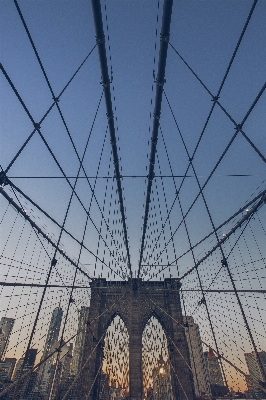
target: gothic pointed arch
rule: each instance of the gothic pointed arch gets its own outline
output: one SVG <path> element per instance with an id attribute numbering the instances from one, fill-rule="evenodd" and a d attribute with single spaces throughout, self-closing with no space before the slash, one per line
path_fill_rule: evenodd
<path id="1" fill-rule="evenodd" d="M 129 386 L 129 337 L 128 330 L 123 320 L 118 313 L 114 313 L 113 317 L 106 331 L 104 339 L 103 359 L 102 368 L 102 375 L 104 379 L 108 384 L 108 388 L 106 384 L 100 388 L 100 392 L 106 395 L 113 389 L 121 388 L 125 393 L 128 392 Z"/>
<path id="2" fill-rule="evenodd" d="M 168 340 L 169 364 L 171 364 L 171 379 L 174 398 L 180 400 L 194 400 L 193 380 L 189 363 L 189 356 L 183 322 L 179 291 L 181 285 L 177 279 L 172 278 L 161 281 L 143 281 L 139 278 L 119 282 L 98 278 L 91 283 L 91 302 L 88 322 L 90 327 L 87 331 L 83 357 L 84 368 L 80 377 L 80 391 L 79 398 L 85 398 L 90 393 L 88 400 L 99 399 L 100 379 L 97 372 L 101 369 L 104 353 L 104 339 L 110 324 L 117 319 L 128 330 L 129 396 L 131 400 L 142 400 L 145 390 L 142 377 L 142 336 L 148 321 L 154 318 L 160 325 Z M 115 338 L 116 343 L 119 339 Z"/>

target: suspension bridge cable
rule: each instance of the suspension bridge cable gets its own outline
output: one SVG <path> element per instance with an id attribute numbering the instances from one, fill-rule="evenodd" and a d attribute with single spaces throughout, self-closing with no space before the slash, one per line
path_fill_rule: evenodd
<path id="1" fill-rule="evenodd" d="M 70 294 L 65 317 L 62 330 L 61 332 L 61 336 L 60 343 L 63 343 L 64 334 L 66 326 L 66 323 L 68 319 L 69 309 L 70 311 L 70 305 L 71 305 L 73 301 L 73 297 L 72 297 L 76 280 L 77 273 L 77 269 L 76 267 L 74 275 Z M 56 376 L 59 360 L 59 352 L 56 357 L 55 368 L 53 372 L 52 386 L 50 390 L 50 398 L 53 392 L 54 381 Z M 95 190 L 95 188 L 97 180 L 97 173 L 98 175 L 102 156 L 105 143 L 106 135 L 104 141 L 102 148 L 102 150 L 99 161 L 98 166 L 96 177 L 95 179 L 93 191 Z M 81 243 L 83 243 L 85 236 L 87 228 L 88 220 L 88 214 L 87 216 L 83 232 L 83 234 Z M 79 264 L 82 250 L 82 246 L 80 246 L 78 258 L 77 262 L 77 266 Z M 93 198 L 92 194 L 88 210 L 89 213 L 90 211 Z M 85 155 L 85 150 L 84 153 Z M 82 160 L 83 162 L 83 157 Z"/>
<path id="2" fill-rule="evenodd" d="M 87 215 L 88 215 L 88 213 L 84 205 L 71 183 L 67 178 L 65 173 L 62 168 L 54 154 L 47 142 L 41 132 L 40 129 L 39 125 L 35 123 L 32 117 L 20 96 L 14 86 L 7 74 L 7 78 L 10 84 L 15 92 L 23 107 L 26 111 L 33 124 L 34 124 L 40 136 L 52 157 L 63 175 L 71 189 L 72 190 L 73 190 L 76 197 Z M 97 232 L 101 237 L 103 241 L 108 249 L 112 256 L 112 252 L 96 226 L 90 215 L 89 214 L 89 218 Z M 1 175 L 1 179 L 0 183 L 4 185 L 7 181 L 5 175 Z M 98 204 L 97 199 L 96 202 Z"/>
<path id="3" fill-rule="evenodd" d="M 233 279 L 231 271 L 229 268 L 228 263 L 223 250 L 221 241 L 219 239 L 216 231 L 215 230 L 215 234 L 217 242 L 217 247 L 221 252 L 222 257 L 223 257 L 222 261 L 222 265 L 226 268 L 231 283 L 239 306 L 244 323 L 249 335 L 252 345 L 254 349 L 258 365 L 262 375 L 266 381 L 266 374 L 264 370 L 263 365 L 258 353 L 257 347 L 254 340 L 253 335 L 247 320 L 243 307 L 242 303 L 238 294 L 237 291 L 234 279 Z M 208 213 L 212 224 L 213 229 L 214 228 L 214 224 L 210 215 L 208 211 Z M 206 304 L 206 300 L 203 296 L 204 303 Z M 196 268 L 196 271 L 198 275 L 198 268 Z M 265 202 L 265 199 L 263 199 L 263 202 Z"/>
<path id="4" fill-rule="evenodd" d="M 151 192 L 154 173 L 154 168 L 157 144 L 159 124 L 160 119 L 163 88 L 165 81 L 165 74 L 168 44 L 170 32 L 171 16 L 172 12 L 173 0 L 166 0 L 164 1 L 160 41 L 160 45 L 157 76 L 156 81 L 156 90 L 153 120 L 153 126 L 151 142 L 151 146 L 149 164 L 148 181 L 146 195 L 145 207 L 143 225 L 141 243 L 139 263 L 137 277 L 139 277 L 142 262 L 144 247 L 147 225 L 150 203 Z"/>
<path id="5" fill-rule="evenodd" d="M 248 209 L 248 207 L 258 200 L 262 198 L 266 193 L 266 190 L 265 190 L 261 192 L 250 201 L 247 203 L 231 216 L 216 228 L 217 231 L 227 224 L 229 222 L 240 214 Z M 188 249 L 178 257 L 170 263 L 159 265 L 161 264 L 156 264 L 156 266 L 162 266 L 165 268 L 162 268 L 160 272 L 161 272 L 168 267 L 174 265 L 172 264 L 178 261 L 183 257 L 190 252 L 190 249 Z M 202 239 L 192 246 L 192 249 L 196 248 L 196 247 L 202 243 L 214 233 L 212 230 L 209 234 L 208 234 Z M 151 264 L 141 264 L 143 265 L 147 265 L 149 266 Z"/>
<path id="6" fill-rule="evenodd" d="M 78 244 L 95 257 L 95 258 L 108 267 L 108 265 L 101 259 L 95 254 L 85 246 L 84 241 L 83 243 L 80 241 L 75 237 L 67 230 L 53 218 L 44 210 L 28 196 L 19 188 L 12 182 L 8 179 L 10 178 L 5 178 L 5 184 L 9 185 L 12 187 L 22 195 L 27 200 L 35 207 L 40 211 L 56 225 L 61 229 L 63 229 L 66 234 Z M 0 191 L 2 195 L 3 194 L 7 192 L 2 192 L 0 187 Z M 45 237 L 45 238 L 49 236 L 48 235 L 44 233 Z M 23 206 L 20 208 L 24 210 Z M 85 215 L 88 215 L 87 211 Z M 112 255 L 112 253 L 110 250 L 110 254 Z M 114 236 L 111 233 L 112 237 Z M 114 272 L 113 269 L 112 272 Z"/>
<path id="7" fill-rule="evenodd" d="M 70 140 L 75 153 L 79 161 L 80 167 L 84 174 L 87 179 L 87 182 L 92 192 L 98 207 L 107 226 L 108 226 L 103 215 L 99 204 L 89 181 L 87 177 L 87 173 L 83 165 L 83 161 L 88 143 L 88 141 L 86 145 L 84 153 L 82 159 L 80 158 L 75 145 L 72 137 L 61 110 L 58 104 L 58 101 L 56 101 L 56 106 L 59 113 L 64 126 L 67 132 L 68 136 Z M 32 38 L 28 28 L 25 20 L 19 7 L 17 0 L 14 0 L 16 7 L 24 27 L 38 61 L 52 96 L 55 100 L 55 96 L 47 75 L 43 66 L 35 45 Z M 127 233 L 125 229 L 126 228 L 124 211 L 121 212 L 122 216 L 122 221 L 124 229 L 125 237 L 125 242 L 127 251 L 129 257 L 129 250 L 127 244 L 128 243 L 127 238 Z M 123 202 L 122 193 L 119 192 L 120 205 L 121 205 L 123 209 Z M 114 160 L 115 167 L 118 161 L 117 153 Z M 106 92 L 104 87 L 105 98 L 106 100 Z M 115 140 L 115 133 L 113 138 L 112 136 L 112 140 Z M 130 258 L 128 258 L 129 264 L 130 266 Z M 113 153 L 114 155 L 114 149 L 112 146 Z M 108 76 L 108 69 L 107 71 L 107 78 Z M 120 202 L 122 198 L 122 203 Z M 119 183 L 118 188 L 119 190 Z M 121 183 L 120 188 L 121 190 Z M 124 214 L 124 219 L 123 217 Z"/>
<path id="8" fill-rule="evenodd" d="M 236 231 L 239 227 L 255 213 L 262 205 L 266 203 L 266 190 L 265 190 L 262 195 L 260 200 L 241 218 L 238 222 L 226 235 L 226 236 L 221 239 L 211 250 L 207 252 L 205 256 L 203 257 L 191 268 L 178 279 L 182 280 L 188 275 L 195 269 L 197 268 L 199 264 L 200 264 L 222 244 Z"/>
<path id="9" fill-rule="evenodd" d="M 29 222 L 32 227 L 36 229 L 36 231 L 42 235 L 46 241 L 47 241 L 56 249 L 56 245 L 48 235 L 31 219 L 29 215 L 27 215 L 23 208 L 21 209 L 9 196 L 4 190 L 3 188 L 0 188 L 0 192 L 9 202 L 18 212 L 20 214 Z M 83 244 L 83 248 L 84 248 L 98 260 L 113 272 L 122 278 L 121 276 L 106 263 L 90 250 Z M 58 247 L 58 252 L 69 262 L 76 268 L 78 264 L 76 263 L 69 257 L 67 255 L 64 251 L 59 248 Z M 88 273 L 78 266 L 78 270 L 91 280 L 95 279 L 94 278 L 89 276 Z M 81 246 L 81 242 L 77 242 L 80 244 Z"/>
<path id="10" fill-rule="evenodd" d="M 29 222 L 32 227 L 36 229 L 36 231 L 42 235 L 54 248 L 56 248 L 56 244 L 49 238 L 47 234 L 43 232 L 41 228 L 27 215 L 25 211 L 18 206 L 9 196 L 4 190 L 3 188 L 0 188 L 0 192 L 8 201 L 18 212 L 20 214 Z M 78 265 L 66 255 L 65 252 L 58 248 L 58 252 L 69 262 L 74 266 L 76 267 Z M 78 268 L 85 276 L 91 280 L 93 279 L 84 271 L 79 267 Z"/>
<path id="11" fill-rule="evenodd" d="M 240 129 L 243 125 L 252 111 L 255 106 L 262 95 L 266 88 L 266 83 L 265 83 L 258 94 L 241 122 L 236 129 L 236 131 L 230 140 L 219 159 L 213 168 L 209 175 L 207 179 L 201 187 L 201 189 L 196 196 L 187 211 L 183 218 L 177 227 L 174 232 L 174 236 L 178 230 L 186 217 L 189 213 L 204 189 L 210 180 L 215 171 L 231 146 L 237 135 Z M 176 194 L 169 213 L 168 214 L 159 236 L 160 237 L 164 228 L 166 222 L 170 216 L 174 204 L 180 191 L 180 189 L 184 181 L 184 179 L 183 179 L 178 191 Z M 170 242 L 171 238 L 170 238 L 166 245 L 167 247 Z M 189 168 L 192 160 L 189 162 L 189 166 L 187 169 Z M 164 252 L 165 247 L 161 252 L 162 255 L 163 250 Z"/>
<path id="12" fill-rule="evenodd" d="M 96 42 L 98 46 L 98 51 L 101 70 L 102 80 L 102 84 L 104 92 L 109 130 L 112 150 L 113 161 L 115 172 L 117 187 L 118 194 L 120 206 L 120 210 L 122 221 L 124 237 L 125 247 L 126 245 L 127 259 L 128 267 L 131 278 L 132 276 L 132 272 L 129 249 L 128 236 L 126 222 L 125 210 L 123 200 L 122 187 L 120 174 L 119 159 L 117 151 L 116 136 L 114 122 L 114 118 L 112 106 L 112 102 L 110 88 L 110 81 L 109 77 L 106 53 L 105 42 L 105 38 L 104 34 L 102 16 L 100 0 L 91 0 L 96 36 Z"/>
<path id="13" fill-rule="evenodd" d="M 242 40 L 250 20 L 258 0 L 254 0 L 253 4 L 250 11 L 249 15 L 246 21 L 243 29 L 237 43 L 232 56 L 228 65 L 225 73 L 217 93 L 216 97 L 214 98 L 218 100 L 220 94 L 225 82 L 234 60 Z M 186 170 L 185 175 L 186 176 L 188 171 L 190 167 L 191 161 L 193 160 L 205 131 L 207 126 L 209 122 L 215 106 L 216 102 L 214 101 L 203 128 L 190 160 L 188 166 Z M 227 151 L 230 146 L 235 138 L 237 134 L 242 128 L 244 123 L 246 119 L 244 119 L 241 124 L 237 124 L 236 131 L 232 141 L 229 143 L 229 147 L 225 150 Z M 176 196 L 170 209 L 170 213 L 169 213 L 165 222 L 166 223 L 167 219 L 169 218 L 176 200 L 178 196 Z M 183 179 L 179 188 L 178 192 L 180 191 L 183 185 L 185 177 Z M 224 155 L 222 155 L 222 158 L 220 158 L 218 163 L 215 169 L 216 169 Z M 250 111 L 254 108 L 254 102 L 250 108 Z M 210 180 L 211 174 L 208 179 Z M 194 200 L 196 201 L 198 197 Z M 263 91 L 266 88 L 264 87 Z M 206 185 L 208 181 L 207 179 Z M 161 236 L 162 230 L 160 234 Z"/>
<path id="14" fill-rule="evenodd" d="M 65 179 L 65 177 L 61 176 L 10 176 L 9 174 L 8 178 L 11 179 Z M 195 176 L 191 175 L 154 175 L 154 178 L 192 178 Z M 216 176 L 219 177 L 250 177 L 259 176 L 261 175 L 247 174 L 220 174 Z M 142 178 L 147 179 L 147 175 L 120 175 L 121 179 L 130 178 Z M 98 176 L 97 179 L 115 179 L 115 176 Z M 95 179 L 95 176 L 79 176 L 78 179 Z M 67 179 L 74 179 L 77 177 L 71 176 L 67 176 Z M 202 175 L 198 175 L 199 177 L 203 177 Z"/>
<path id="15" fill-rule="evenodd" d="M 235 286 L 235 282 L 232 277 L 231 272 L 229 269 L 228 263 L 225 261 L 221 264 L 225 265 L 231 282 L 233 287 L 236 298 L 241 311 L 242 316 L 244 320 L 245 325 L 250 337 L 260 368 L 263 374 L 263 367 L 259 359 L 259 357 L 252 333 L 250 328 L 243 308 Z M 204 195 L 203 194 L 196 172 L 193 165 L 192 160 L 190 160 L 189 154 L 181 133 L 179 129 L 179 132 L 187 154 L 200 190 L 206 209 L 216 237 L 217 243 L 219 243 L 219 239 L 214 225 L 213 220 L 211 215 Z M 214 333 L 206 300 L 198 270 L 198 268 L 196 268 L 197 277 L 202 291 L 203 298 L 202 300 L 206 307 L 208 318 L 214 338 L 215 344 L 218 351 L 216 339 Z M 187 229 L 186 221 L 183 214 L 181 205 L 180 205 L 181 209 L 182 217 L 185 227 L 189 242 L 190 247 L 191 249 L 191 243 L 189 235 Z M 220 249 L 223 260 L 226 260 L 224 252 L 221 244 L 219 244 L 218 247 Z M 196 265 L 196 260 L 194 255 L 194 251 L 192 249 L 192 255 L 194 263 Z M 225 375 L 223 370 L 223 374 L 225 378 Z M 179 194 L 178 199 L 179 201 Z M 180 200 L 179 203 L 180 204 Z"/>
<path id="16" fill-rule="evenodd" d="M 38 363 L 32 367 L 32 369 L 23 374 L 24 375 L 20 377 L 20 381 L 26 379 L 30 374 L 36 370 L 48 360 L 52 357 L 53 357 L 55 353 L 59 352 L 62 348 L 64 346 L 67 344 L 76 337 L 79 333 L 83 332 L 86 328 L 87 327 L 83 327 L 73 335 L 60 346 L 52 351 L 42 360 Z M 90 324 L 101 317 L 103 315 L 118 302 L 125 296 L 126 296 L 127 292 L 124 293 L 124 294 L 117 299 L 99 315 L 91 320 L 86 322 L 86 326 L 88 326 L 90 331 Z M 2 391 L 0 393 L 1 398 L 3 395 L 8 393 L 17 385 L 18 381 L 14 381 L 14 382 Z M 92 335 L 94 334 L 91 331 Z"/>
<path id="17" fill-rule="evenodd" d="M 237 127 L 237 123 L 229 113 L 221 104 L 218 99 L 216 95 L 215 97 L 212 93 L 199 77 L 179 53 L 169 41 L 169 44 L 184 63 L 196 78 L 201 84 L 207 92 L 212 98 L 212 101 L 217 104 L 220 108 L 234 125 Z M 240 131 L 243 136 L 253 148 L 263 161 L 266 163 L 266 159 L 259 149 L 255 145 L 248 136 L 243 130 L 241 127 Z M 166 97 L 165 90 L 164 92 L 164 93 Z"/>
<path id="18" fill-rule="evenodd" d="M 159 309 L 164 313 L 171 319 L 178 324 L 181 328 L 185 329 L 187 327 L 183 324 L 182 324 L 166 311 L 163 309 L 147 295 L 146 296 L 148 297 L 149 301 L 153 303 L 155 307 Z M 239 372 L 242 371 L 222 354 L 219 352 L 215 351 L 217 354 L 218 358 L 220 358 L 224 360 L 224 361 L 228 363 L 232 366 Z M 201 340 L 202 343 L 208 347 L 211 347 L 203 341 Z M 243 371 L 241 373 L 246 376 L 246 375 Z"/>
<path id="19" fill-rule="evenodd" d="M 60 99 L 62 95 L 74 78 L 92 53 L 96 46 L 95 44 L 92 49 L 86 57 L 64 87 L 59 94 L 54 100 L 54 101 L 45 113 L 41 119 L 38 124 L 41 125 L 42 123 L 55 105 Z M 23 144 L 19 150 L 13 158 L 5 170 L 5 173 L 7 173 L 13 164 L 24 149 L 36 131 L 36 128 L 35 128 L 24 143 Z M 2 66 L 1 68 L 2 72 L 3 72 Z"/>
<path id="20" fill-rule="evenodd" d="M 74 194 L 75 189 L 77 182 L 77 178 L 74 183 L 68 203 L 66 209 L 65 213 L 62 227 L 60 230 L 55 248 L 53 257 L 50 263 L 50 266 L 46 278 L 44 287 L 42 293 L 33 325 L 28 343 L 26 352 L 28 352 L 30 348 L 40 314 L 42 308 L 45 295 L 47 290 L 47 286 L 49 282 L 53 269 L 56 267 L 57 261 L 56 257 L 58 252 L 60 242 L 63 232 L 63 228 L 65 225 L 66 221 L 70 208 Z M 23 370 L 26 364 L 26 358 L 24 358 L 19 375 L 23 375 Z M 86 151 L 86 146 L 81 160 L 77 176 L 79 175 L 81 167 Z M 71 296 L 69 300 L 68 307 L 66 317 L 64 321 L 63 332 L 66 324 L 66 320 L 71 302 Z M 56 373 L 59 356 L 59 352 L 58 354 L 56 360 L 55 374 Z M 16 385 L 13 396 L 15 399 L 16 391 L 18 386 Z M 75 271 L 75 278 L 77 272 L 78 262 Z M 61 336 L 60 345 L 62 342 L 62 338 Z M 87 216 L 90 215 L 88 211 Z M 74 292 L 72 288 L 71 293 Z"/>
<path id="21" fill-rule="evenodd" d="M 207 315 L 211 330 L 213 338 L 217 351 L 218 353 L 218 345 L 211 318 L 209 310 L 203 289 L 202 281 L 199 274 L 198 269 L 196 269 L 197 276 L 203 298 L 203 301 L 206 308 Z M 185 229 L 191 252 L 193 259 L 194 265 L 196 262 L 195 255 L 193 250 L 191 249 L 192 245 L 190 235 L 188 231 L 186 220 L 184 216 L 183 208 L 181 203 L 179 194 L 177 194 L 177 197 L 181 213 L 182 218 L 184 222 Z M 160 126 L 161 136 L 162 134 L 163 143 L 167 158 L 168 163 L 170 170 L 171 173 L 173 173 L 172 165 L 169 156 L 164 137 L 161 127 Z M 179 132 L 184 146 L 189 159 L 189 155 L 188 150 L 181 132 Z M 227 382 L 224 370 L 222 364 L 221 366 L 223 375 L 226 383 L 227 383 Z M 193 167 L 193 171 L 196 179 L 198 183 L 199 184 L 197 175 L 195 170 Z M 174 178 L 173 177 L 173 181 L 176 193 L 178 193 Z M 191 165 L 193 166 L 192 162 L 191 160 Z M 215 229 L 214 226 L 213 229 Z M 227 385 L 228 388 L 228 383 Z"/>

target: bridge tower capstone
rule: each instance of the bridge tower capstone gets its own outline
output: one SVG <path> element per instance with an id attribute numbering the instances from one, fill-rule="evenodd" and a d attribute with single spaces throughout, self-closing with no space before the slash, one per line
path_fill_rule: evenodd
<path id="1" fill-rule="evenodd" d="M 99 380 L 96 376 L 101 367 L 104 345 L 104 337 L 107 330 L 114 317 L 118 315 L 122 318 L 127 328 L 129 336 L 129 400 L 142 400 L 143 396 L 142 377 L 142 333 L 150 317 L 154 316 L 161 324 L 168 338 L 169 360 L 172 365 L 171 376 L 173 395 L 176 400 L 194 400 L 193 380 L 191 372 L 188 347 L 184 330 L 179 290 L 181 285 L 178 279 L 170 278 L 160 281 L 143 281 L 139 277 L 125 281 L 108 281 L 103 278 L 97 278 L 91 284 L 91 299 L 88 320 L 88 327 L 86 335 L 78 387 L 79 387 L 79 399 L 98 400 Z"/>

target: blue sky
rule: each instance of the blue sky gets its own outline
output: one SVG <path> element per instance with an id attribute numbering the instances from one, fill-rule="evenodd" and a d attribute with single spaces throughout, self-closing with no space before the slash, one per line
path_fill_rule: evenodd
<path id="1" fill-rule="evenodd" d="M 109 71 L 113 79 L 111 88 L 121 172 L 133 272 L 137 270 L 147 184 L 146 179 L 149 156 L 155 91 L 154 77 L 157 72 L 163 2 L 154 0 L 102 0 L 102 7 Z M 174 0 L 171 27 L 170 42 L 215 96 L 218 90 L 252 5 L 253 1 L 219 0 Z M 19 5 L 56 97 L 95 45 L 95 32 L 90 1 L 49 0 L 39 1 L 20 0 Z M 143 262 L 165 264 L 172 261 L 190 247 L 183 223 L 166 251 L 160 256 L 161 251 L 182 219 L 178 200 L 174 203 L 170 218 L 156 246 L 158 235 L 175 198 L 175 192 L 183 178 L 172 179 L 166 147 L 174 176 L 184 176 L 188 163 L 188 157 L 165 98 L 163 96 L 155 175 L 171 176 L 154 180 Z M 96 48 L 61 97 L 59 104 L 79 155 L 82 156 L 90 131 L 91 135 L 83 166 L 93 187 L 97 172 L 100 177 L 113 176 L 112 158 L 104 99 L 101 103 L 94 124 L 93 122 L 102 91 L 98 54 Z M 116 191 L 116 183 L 101 177 L 96 182 L 95 195 L 105 218 L 104 223 L 95 199 L 91 201 L 91 191 L 81 170 L 76 189 L 83 206 L 74 196 L 66 221 L 66 227 L 78 240 L 82 240 L 86 217 L 83 205 L 90 214 L 84 242 L 88 248 L 107 263 L 111 259 L 109 249 L 117 251 L 112 267 L 115 271 L 126 270 L 125 252 Z M 239 132 L 235 140 L 204 190 L 204 194 L 215 226 L 219 225 L 261 190 L 265 189 L 265 164 Z M 15 6 L 11 1 L 1 0 L 1 62 L 35 121 L 39 122 L 52 103 L 52 97 Z M 240 123 L 265 82 L 266 53 L 265 48 L 265 1 L 259 0 L 253 14 L 220 95 L 219 101 L 236 122 Z M 10 179 L 59 223 L 63 223 L 71 190 L 37 132 L 6 174 Z M 211 98 L 169 45 L 164 89 L 189 152 L 193 153 L 212 105 Z M 33 129 L 33 125 L 20 104 L 6 79 L 1 75 L 2 100 L 1 105 L 1 165 L 4 171 Z M 233 124 L 220 108 L 216 105 L 193 161 L 200 184 L 204 183 L 235 132 Z M 41 131 L 72 185 L 79 168 L 79 163 L 55 106 L 41 125 Z M 266 153 L 265 127 L 266 123 L 266 98 L 264 93 L 242 128 L 265 157 Z M 203 200 L 200 196 L 186 219 L 192 245 L 212 230 Z M 180 191 L 180 200 L 184 213 L 188 210 L 199 190 L 191 167 Z M 109 269 L 86 251 L 81 252 L 81 262 L 87 265 L 90 274 L 107 276 Z M 58 229 L 30 205 L 28 212 L 46 226 L 47 233 L 58 239 Z M 61 241 L 70 257 L 78 258 L 79 246 L 63 233 Z M 190 252 L 179 265 L 179 272 L 184 272 L 194 264 Z M 211 248 L 216 243 L 213 235 L 195 254 L 196 258 Z M 165 276 L 177 275 L 176 266 L 165 272 Z M 110 228 L 115 243 L 107 232 L 106 223 Z M 257 237 L 259 247 L 263 242 L 263 237 Z M 151 279 L 156 269 L 145 277 Z M 126 176 L 142 176 L 134 179 Z M 236 264 L 241 257 L 236 255 Z M 218 253 L 215 260 L 221 260 Z M 99 239 L 99 231 L 104 239 Z"/>
<path id="2" fill-rule="evenodd" d="M 102 10 L 110 75 L 114 78 L 111 86 L 118 148 L 125 202 L 132 266 L 133 270 L 137 269 L 147 183 L 145 178 L 148 166 L 155 87 L 154 81 L 157 71 L 162 10 L 162 1 L 127 1 L 115 0 L 102 2 Z M 214 95 L 218 90 L 252 5 L 252 1 L 175 1 L 173 7 L 170 42 Z M 90 3 L 83 1 L 20 1 L 19 5 L 53 90 L 57 96 L 95 44 L 94 24 Z M 98 55 L 95 49 L 60 99 L 59 105 L 78 153 L 82 157 L 86 141 L 91 131 L 89 144 L 84 159 L 84 169 L 89 177 L 102 176 L 113 176 L 110 147 L 104 101 L 100 104 L 95 123 L 93 121 L 102 92 Z M 2 30 L 1 54 L 3 66 L 35 121 L 39 122 L 52 103 L 51 95 L 14 3 L 1 0 Z M 239 133 L 203 192 L 216 227 L 236 211 L 260 188 L 265 177 L 265 164 L 247 142 Z M 240 123 L 263 85 L 265 77 L 265 28 L 264 24 L 265 2 L 259 0 L 253 14 L 220 95 L 220 102 L 236 122 Z M 24 192 L 62 225 L 71 190 L 37 132 L 8 171 L 9 177 L 47 177 L 47 179 L 12 179 Z M 194 150 L 212 105 L 212 99 L 170 46 L 167 59 L 165 91 L 190 156 Z M 175 198 L 175 192 L 181 183 L 181 178 L 171 179 L 170 166 L 175 176 L 184 176 L 188 163 L 188 158 L 165 97 L 162 104 L 161 125 L 157 148 L 158 161 L 155 166 L 155 174 L 170 176 L 162 181 L 158 179 L 154 181 L 153 205 L 154 215 L 150 214 L 148 227 L 155 238 L 151 221 L 162 218 L 160 228 Z M 5 170 L 32 130 L 32 124 L 7 81 L 2 74 L 2 88 L 4 100 L 1 105 L 1 132 L 4 144 L 1 151 L 1 166 Z M 220 108 L 216 105 L 195 155 L 193 162 L 200 184 L 204 183 L 235 132 L 233 124 Z M 75 178 L 79 168 L 78 160 L 58 112 L 55 106 L 42 123 L 42 133 L 66 175 Z M 84 203 L 87 208 L 92 194 L 85 179 L 79 179 L 76 189 L 82 204 L 74 196 L 66 222 L 67 229 L 81 240 L 85 222 Z M 265 156 L 265 95 L 264 93 L 242 128 Z M 210 231 L 211 227 L 201 195 L 186 219 L 193 244 Z M 199 190 L 191 167 L 180 191 L 180 199 L 184 213 L 188 210 Z M 95 194 L 101 209 L 104 196 L 110 197 L 112 191 L 112 207 L 119 208 L 114 203 L 116 185 L 109 183 L 106 190 L 106 179 L 97 179 Z M 175 237 L 177 253 L 181 253 L 188 244 L 183 224 Z M 96 251 L 98 235 L 89 223 L 87 234 L 91 250 Z M 170 219 L 173 231 L 181 220 L 180 210 L 176 200 Z M 90 207 L 90 214 L 96 226 L 100 227 L 101 215 L 94 199 Z M 69 250 L 75 258 L 79 250 L 70 245 Z M 111 219 L 117 227 L 121 233 L 119 217 Z M 174 260 L 174 254 L 170 252 L 168 262 Z M 100 246 L 102 253 L 106 245 L 101 240 Z M 85 178 L 82 169 L 79 175 Z M 126 178 L 133 175 L 141 178 Z M 162 206 L 159 215 L 158 203 Z M 171 164 L 167 161 L 167 150 Z M 163 189 L 167 200 L 163 200 Z"/>

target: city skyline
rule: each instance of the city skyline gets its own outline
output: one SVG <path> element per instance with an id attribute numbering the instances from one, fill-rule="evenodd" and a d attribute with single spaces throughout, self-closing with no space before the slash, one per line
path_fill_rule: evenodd
<path id="1" fill-rule="evenodd" d="M 199 326 L 196 324 L 191 316 L 184 316 L 184 325 L 190 356 L 190 362 L 193 373 L 194 385 L 197 397 L 204 396 L 208 398 L 214 397 L 210 390 L 217 390 L 213 386 L 221 386 L 226 389 L 219 362 L 217 357 L 211 348 L 203 353 L 203 344 L 200 337 Z M 84 338 L 77 334 L 74 348 L 72 343 L 63 346 L 61 351 L 59 383 L 71 378 L 73 380 L 80 368 L 80 361 L 78 365 L 76 360 L 81 360 Z M 36 361 L 37 349 L 29 349 L 25 362 L 23 357 L 17 360 L 14 358 L 6 358 L 6 368 L 2 360 L 4 370 L 7 378 L 15 380 L 20 374 L 22 365 L 24 365 L 23 373 L 32 369 Z M 44 345 L 42 358 L 52 353 L 55 345 L 59 345 L 58 339 L 62 316 L 62 309 L 58 306 L 52 311 L 51 319 Z M 248 385 L 247 389 L 252 393 L 262 397 L 255 397 L 259 399 L 263 398 L 263 393 L 260 389 L 259 381 L 263 381 L 263 377 L 257 363 L 255 352 L 245 353 L 246 364 L 252 384 L 252 388 Z M 155 363 L 156 366 L 152 373 L 152 386 L 148 386 L 146 389 L 150 387 L 158 393 L 159 399 L 164 390 L 170 391 L 169 383 L 164 385 L 159 391 L 160 383 L 160 379 L 165 380 L 171 369 L 168 360 L 168 355 L 165 362 L 161 354 Z M 50 391 L 42 390 L 43 385 L 51 385 L 52 370 L 50 370 L 54 356 L 49 363 L 49 372 L 45 366 L 37 369 L 37 373 L 34 379 L 35 383 L 30 386 L 32 391 L 44 393 L 48 396 Z M 82 306 L 80 312 L 77 331 L 84 335 L 84 329 L 88 315 L 89 307 Z M 261 351 L 260 355 L 265 371 L 266 369 L 266 351 Z M 112 387 L 116 381 L 112 380 L 107 369 L 107 374 L 102 374 L 107 376 L 108 387 Z M 110 339 L 104 344 L 108 349 L 114 338 L 114 332 L 110 331 L 111 335 Z M 113 390 L 114 395 L 118 395 L 118 391 Z M 153 325 L 154 330 L 156 326 L 154 320 Z M 123 392 L 124 393 L 125 388 L 122 384 Z M 21 387 L 25 390 L 25 384 Z M 240 388 L 244 392 L 244 386 Z M 107 368 L 102 366 L 103 371 Z M 119 324 L 115 326 L 123 327 Z M 43 374 L 47 374 L 45 379 Z M 67 363 L 64 361 L 68 359 Z"/>

